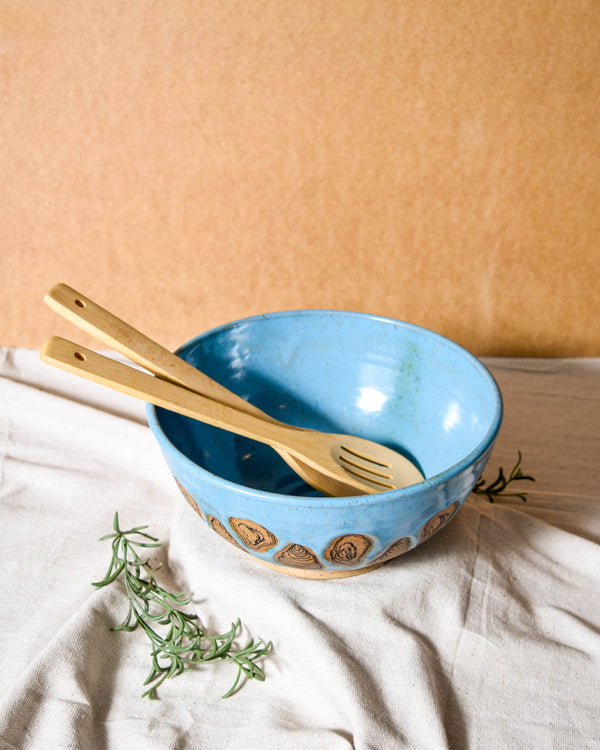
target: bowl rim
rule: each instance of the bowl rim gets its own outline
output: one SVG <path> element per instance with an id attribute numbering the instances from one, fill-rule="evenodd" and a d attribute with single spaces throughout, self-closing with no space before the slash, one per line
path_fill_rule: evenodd
<path id="1" fill-rule="evenodd" d="M 494 411 L 490 426 L 476 447 L 456 463 L 419 483 L 403 488 L 374 493 L 379 502 L 407 499 L 445 483 L 460 474 L 486 452 L 495 441 L 503 419 L 503 398 L 495 378 L 486 366 L 475 356 L 459 344 L 443 335 L 420 325 L 376 314 L 338 309 L 312 308 L 308 309 L 292 309 L 256 314 L 225 323 L 206 330 L 181 345 L 175 350 L 176 354 L 202 340 L 245 324 L 267 319 L 298 316 L 308 317 L 328 315 L 360 318 L 413 330 L 447 347 L 468 361 L 487 381 L 494 398 Z M 369 494 L 338 497 L 283 494 L 249 487 L 224 478 L 195 463 L 172 443 L 163 430 L 158 418 L 157 409 L 153 404 L 146 403 L 146 414 L 149 427 L 160 446 L 174 452 L 180 461 L 194 473 L 199 473 L 208 484 L 231 490 L 264 502 L 304 505 L 314 508 L 329 508 L 332 504 L 357 506 L 372 504 L 374 495 Z"/>

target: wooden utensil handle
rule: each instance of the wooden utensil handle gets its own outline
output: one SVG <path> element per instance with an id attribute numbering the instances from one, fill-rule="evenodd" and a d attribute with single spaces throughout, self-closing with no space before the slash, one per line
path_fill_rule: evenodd
<path id="1" fill-rule="evenodd" d="M 64 370 L 139 399 L 226 430 L 257 440 L 277 448 L 281 447 L 280 440 L 285 440 L 286 432 L 297 433 L 293 428 L 277 425 L 255 416 L 240 411 L 175 384 L 152 376 L 102 355 L 63 338 L 54 336 L 49 339 L 41 349 L 40 356 L 43 361 Z M 286 449 L 293 453 L 293 449 L 286 445 Z"/>
<path id="2" fill-rule="evenodd" d="M 49 307 L 80 328 L 151 372 L 165 379 L 183 386 L 236 409 L 258 416 L 278 424 L 282 424 L 218 383 L 190 364 L 76 290 L 65 284 L 56 284 L 43 298 Z"/>

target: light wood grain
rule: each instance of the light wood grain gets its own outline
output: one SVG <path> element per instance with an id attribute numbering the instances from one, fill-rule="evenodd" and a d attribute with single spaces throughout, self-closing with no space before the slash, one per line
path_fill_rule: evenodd
<path id="1" fill-rule="evenodd" d="M 318 478 L 317 488 L 329 495 L 339 495 L 341 483 L 346 487 L 344 494 L 359 495 L 408 485 L 423 480 L 420 472 L 407 459 L 382 445 L 354 436 L 330 434 L 312 430 L 300 430 L 246 413 L 169 382 L 142 372 L 63 338 L 54 336 L 45 343 L 40 354 L 43 361 L 71 373 L 155 405 L 183 415 L 261 442 L 298 458 L 313 469 Z M 351 458 L 351 467 L 347 469 L 348 453 Z"/>
<path id="2" fill-rule="evenodd" d="M 97 303 L 79 291 L 63 283 L 58 283 L 49 290 L 43 298 L 51 309 L 82 330 L 135 362 L 155 375 L 231 407 L 276 424 L 283 424 L 214 380 Z M 273 445 L 284 461 L 310 485 L 330 495 L 342 495 L 356 492 L 355 483 L 349 482 L 346 475 L 322 477 L 321 472 L 297 456 L 290 453 L 282 447 Z M 413 477 L 413 471 L 409 468 L 407 482 Z M 48 359 L 48 348 L 42 356 Z"/>

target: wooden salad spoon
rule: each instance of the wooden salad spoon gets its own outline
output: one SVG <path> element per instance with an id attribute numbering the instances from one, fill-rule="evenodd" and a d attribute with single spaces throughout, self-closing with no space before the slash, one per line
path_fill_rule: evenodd
<path id="1" fill-rule="evenodd" d="M 58 284 L 51 289 L 44 299 L 51 308 L 76 325 L 156 375 L 136 385 L 137 393 L 124 391 L 155 404 L 155 401 L 140 394 L 156 379 L 180 386 L 221 405 L 242 413 L 290 432 L 307 433 L 310 439 L 327 434 L 288 425 L 278 421 L 221 385 L 196 368 L 80 293 L 65 284 Z M 297 474 L 312 486 L 325 494 L 339 496 L 363 494 L 398 488 L 423 481 L 424 477 L 414 464 L 397 452 L 378 443 L 349 435 L 336 435 L 330 446 L 336 468 L 332 469 L 329 459 L 326 470 L 313 455 L 305 456 L 307 442 L 302 438 L 302 450 L 289 450 L 280 433 L 278 440 L 270 432 L 269 443 Z M 44 361 L 96 381 L 98 379 L 88 363 L 99 366 L 101 378 L 105 376 L 106 362 L 97 360 L 98 355 L 63 339 L 59 346 L 55 337 L 46 344 L 41 355 Z M 125 385 L 128 389 L 133 368 L 121 365 L 127 372 L 118 371 L 125 377 Z M 118 375 L 111 373 L 112 381 L 103 383 L 121 391 Z M 228 412 L 230 431 L 237 432 L 235 415 Z M 167 400 L 179 394 L 170 391 Z M 253 422 L 253 428 L 258 430 L 259 425 Z"/>

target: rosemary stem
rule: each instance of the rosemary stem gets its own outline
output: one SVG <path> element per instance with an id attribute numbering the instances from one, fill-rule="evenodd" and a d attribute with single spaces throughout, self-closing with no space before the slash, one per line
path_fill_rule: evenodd
<path id="1" fill-rule="evenodd" d="M 203 629 L 197 616 L 180 610 L 177 605 L 187 605 L 192 600 L 181 593 L 172 593 L 163 588 L 156 579 L 155 572 L 160 566 L 152 568 L 147 560 L 142 559 L 135 548 L 160 547 L 157 539 L 144 532 L 145 526 L 134 527 L 125 531 L 120 529 L 117 512 L 113 519 L 114 534 L 103 536 L 102 540 L 111 539 L 112 557 L 104 579 L 93 584 L 100 589 L 122 577 L 129 605 L 129 611 L 123 622 L 111 629 L 132 631 L 140 627 L 152 644 L 151 657 L 151 668 L 144 684 L 150 687 L 141 695 L 155 700 L 157 688 L 166 680 L 198 664 L 220 661 L 232 662 L 237 666 L 237 671 L 233 684 L 223 697 L 230 697 L 238 688 L 243 673 L 246 679 L 264 681 L 264 672 L 257 662 L 271 651 L 271 643 L 251 640 L 243 649 L 235 645 L 235 640 L 242 627 L 239 618 L 234 622 L 230 630 L 221 635 L 210 635 Z"/>

